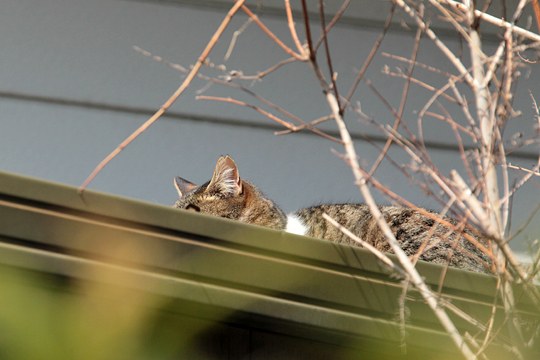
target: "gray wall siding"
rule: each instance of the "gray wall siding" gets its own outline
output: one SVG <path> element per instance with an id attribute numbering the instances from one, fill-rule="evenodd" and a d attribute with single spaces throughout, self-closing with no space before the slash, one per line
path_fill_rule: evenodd
<path id="1" fill-rule="evenodd" d="M 0 13 L 0 109 L 0 169 L 79 186 L 95 165 L 156 110 L 183 79 L 181 74 L 134 51 L 134 44 L 185 67 L 195 61 L 225 13 L 223 2 L 86 0 L 3 0 Z M 208 180 L 218 155 L 230 154 L 237 160 L 242 175 L 256 183 L 287 211 L 320 202 L 361 201 L 349 169 L 330 151 L 340 146 L 307 133 L 277 137 L 273 135 L 276 125 L 251 110 L 230 105 L 195 100 L 196 91 L 204 87 L 206 82 L 199 80 L 172 108 L 169 116 L 164 117 L 117 157 L 91 184 L 91 188 L 163 204 L 171 204 L 176 197 L 171 178 L 177 174 L 198 182 Z M 331 42 L 342 89 L 347 89 L 379 33 L 387 1 L 353 1 L 351 13 L 332 35 Z M 306 66 L 295 64 L 254 85 L 253 90 L 308 121 L 328 113 L 316 80 Z M 253 73 L 286 58 L 253 24 L 241 37 L 227 67 Z M 539 71 L 532 71 L 529 77 L 520 81 L 515 105 L 524 115 L 511 123 L 508 133 L 532 131 L 532 113 L 528 92 L 540 93 Z M 378 55 L 367 76 L 394 105 L 400 101 L 402 81 L 382 74 L 384 66 L 403 66 L 398 62 Z M 377 174 L 380 180 L 419 205 L 438 207 L 386 162 Z M 410 56 L 414 32 L 395 26 L 384 42 L 382 50 L 406 57 Z M 362 134 L 377 134 L 375 130 L 350 113 L 347 121 L 357 141 L 358 152 L 368 164 L 376 158 L 377 151 L 361 138 Z M 533 180 L 514 201 L 514 221 L 516 228 L 538 202 L 538 180 Z M 364 85 L 358 92 L 363 111 L 381 122 L 392 123 L 391 114 Z M 453 137 L 446 127 L 430 122 L 426 128 L 426 138 L 437 147 L 451 144 Z M 407 122 L 415 127 L 416 113 L 431 94 L 413 86 L 407 111 Z M 440 149 L 433 152 L 434 159 L 444 171 L 460 167 L 459 155 L 455 151 Z M 428 40 L 424 40 L 418 60 L 452 69 Z M 270 9 L 262 13 L 266 24 L 274 31 L 288 39 L 283 19 Z M 205 94 L 247 99 L 244 95 L 227 88 L 212 86 Z M 539 150 L 530 147 L 511 161 L 530 166 Z M 222 41 L 210 57 L 216 64 L 221 62 L 229 43 Z M 444 84 L 444 78 L 418 70 L 418 76 L 434 84 Z M 522 239 L 539 236 L 540 226 L 536 220 L 528 229 Z M 234 19 L 225 40 L 246 21 L 243 15 Z M 406 162 L 408 158 L 395 149 L 391 152 L 397 161 Z M 452 45 L 457 49 L 461 45 L 455 40 Z"/>

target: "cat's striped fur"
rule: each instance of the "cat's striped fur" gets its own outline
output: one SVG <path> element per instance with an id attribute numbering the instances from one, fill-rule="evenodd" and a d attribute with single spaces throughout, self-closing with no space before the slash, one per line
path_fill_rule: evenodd
<path id="1" fill-rule="evenodd" d="M 218 159 L 212 179 L 203 185 L 198 186 L 180 177 L 175 178 L 175 185 L 180 196 L 173 207 L 201 212 L 294 233 L 328 240 L 338 243 L 353 245 L 358 245 L 322 218 L 322 214 L 326 213 L 360 237 L 381 251 L 391 252 L 390 247 L 366 204 L 325 204 L 302 209 L 286 216 L 282 210 L 251 183 L 240 178 L 237 166 L 229 155 Z M 419 259 L 423 260 L 479 272 L 488 272 L 489 258 L 459 234 L 414 210 L 405 207 L 393 206 L 379 206 L 380 210 L 406 253 L 411 256 L 415 255 L 421 247 L 425 247 Z M 485 243 L 482 237 L 470 230 L 465 230 L 468 234 Z M 444 216 L 444 220 L 456 225 L 456 220 Z"/>

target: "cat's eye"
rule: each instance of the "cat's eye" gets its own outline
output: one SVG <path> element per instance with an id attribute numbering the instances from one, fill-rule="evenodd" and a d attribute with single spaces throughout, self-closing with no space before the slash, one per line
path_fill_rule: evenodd
<path id="1" fill-rule="evenodd" d="M 200 212 L 200 207 L 197 206 L 193 204 L 188 204 L 185 209 L 191 211 Z"/>

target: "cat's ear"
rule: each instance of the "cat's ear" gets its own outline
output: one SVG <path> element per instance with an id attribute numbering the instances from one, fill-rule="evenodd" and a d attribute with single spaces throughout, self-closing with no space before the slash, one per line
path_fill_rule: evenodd
<path id="1" fill-rule="evenodd" d="M 175 177 L 174 180 L 174 185 L 177 191 L 179 196 L 181 197 L 198 187 L 197 185 L 191 182 L 180 177 Z"/>
<path id="2" fill-rule="evenodd" d="M 242 184 L 236 164 L 230 156 L 221 156 L 218 160 L 211 180 L 207 188 L 219 191 L 221 193 L 228 196 L 234 196 L 239 195 L 242 191 Z"/>

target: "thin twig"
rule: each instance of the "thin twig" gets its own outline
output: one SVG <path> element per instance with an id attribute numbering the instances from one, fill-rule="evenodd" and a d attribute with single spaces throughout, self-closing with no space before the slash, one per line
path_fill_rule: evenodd
<path id="1" fill-rule="evenodd" d="M 535 208 L 531 212 L 528 217 L 523 223 L 512 235 L 507 237 L 506 242 L 510 241 L 523 232 L 529 225 L 536 216 L 537 214 L 540 210 L 540 203 L 538 203 Z"/>
<path id="2" fill-rule="evenodd" d="M 305 51 L 298 37 L 290 3 L 290 0 L 285 0 L 285 7 L 287 18 L 287 22 L 289 27 L 289 31 L 294 42 L 297 48 L 298 53 L 304 55 L 302 56 L 306 56 Z"/>
<path id="3" fill-rule="evenodd" d="M 540 1 L 538 0 L 532 0 L 533 8 L 535 15 L 538 30 L 540 31 Z"/>
<path id="4" fill-rule="evenodd" d="M 357 157 L 352 140 L 345 124 L 339 114 L 339 108 L 336 100 L 331 92 L 327 92 L 327 100 L 332 110 L 343 140 L 345 144 L 344 146 L 347 152 L 352 170 L 357 184 L 374 218 L 387 239 L 389 244 L 404 270 L 410 277 L 412 283 L 419 291 L 424 299 L 438 318 L 441 324 L 452 339 L 457 347 L 467 359 L 475 359 L 475 356 L 445 311 L 438 304 L 438 300 L 426 284 L 405 253 L 400 247 L 398 242 L 377 206 L 367 185 L 367 182 L 361 171 L 357 161 Z"/>
<path id="5" fill-rule="evenodd" d="M 501 282 L 501 278 L 497 276 L 497 280 L 495 294 L 491 307 L 491 315 L 488 322 L 487 331 L 485 331 L 484 340 L 482 345 L 477 352 L 477 354 L 481 354 L 489 344 L 494 338 L 490 336 L 493 330 L 493 326 L 495 321 L 495 317 L 497 309 L 498 298 L 497 294 L 500 290 Z"/>
<path id="6" fill-rule="evenodd" d="M 326 27 L 325 32 L 329 34 L 330 31 L 343 15 L 344 13 L 347 9 L 350 4 L 351 0 L 344 0 L 344 1 L 341 6 L 338 10 L 339 11 L 335 12 L 334 16 L 331 20 Z M 315 52 L 319 48 L 322 43 L 324 34 L 323 36 L 322 34 L 314 47 Z"/>
<path id="7" fill-rule="evenodd" d="M 382 71 L 386 75 L 407 80 L 408 82 L 413 83 L 427 90 L 428 91 L 433 92 L 437 91 L 437 88 L 419 79 L 412 77 L 410 77 L 406 74 L 400 71 L 396 72 L 386 68 Z M 458 101 L 453 97 L 444 92 L 439 94 L 448 101 L 454 103 L 458 103 Z"/>
<path id="8" fill-rule="evenodd" d="M 323 213 L 322 217 L 332 225 L 352 240 L 356 242 L 371 252 L 383 263 L 390 269 L 401 275 L 405 277 L 406 275 L 403 270 L 399 267 L 387 256 L 372 245 L 358 236 L 353 233 L 348 229 L 339 223 L 334 219 L 327 214 Z"/>
<path id="9" fill-rule="evenodd" d="M 394 0 L 392 1 L 402 8 L 417 24 L 434 43 L 447 58 L 451 62 L 468 84 L 472 85 L 473 80 L 468 71 L 461 61 L 438 37 L 435 33 L 422 19 L 416 11 L 406 4 L 404 0 Z"/>
<path id="10" fill-rule="evenodd" d="M 286 45 L 260 20 L 258 16 L 251 11 L 247 6 L 243 5 L 241 8 L 259 27 L 268 37 L 280 47 L 289 55 L 300 61 L 305 61 L 306 59 L 305 55 L 294 52 L 291 48 Z M 245 0 L 241 2 L 244 3 Z"/>
<path id="11" fill-rule="evenodd" d="M 420 213 L 423 217 L 428 218 L 443 226 L 448 229 L 457 233 L 491 259 L 493 259 L 493 255 L 491 251 L 479 242 L 476 238 L 465 232 L 463 232 L 455 225 L 444 219 L 438 215 L 417 206 L 411 202 L 400 196 L 386 187 L 373 177 L 369 177 L 368 173 L 360 168 L 360 170 L 368 181 L 376 188 L 391 199 L 402 205 Z"/>
<path id="12" fill-rule="evenodd" d="M 448 82 L 444 85 L 438 89 L 434 91 L 433 95 L 430 97 L 418 114 L 418 120 L 419 126 L 418 124 L 420 135 L 419 133 L 419 138 L 422 144 L 424 141 L 422 127 L 420 123 L 423 118 L 425 114 L 437 99 L 441 96 L 446 93 L 447 90 L 453 88 L 455 84 L 456 78 L 450 78 Z"/>
<path id="13" fill-rule="evenodd" d="M 367 185 L 367 180 L 360 169 L 357 159 L 356 151 L 353 144 L 350 134 L 340 113 L 340 108 L 334 93 L 330 91 L 328 84 L 320 76 L 320 71 L 314 69 L 317 76 L 323 87 L 326 97 L 327 102 L 333 114 L 343 142 L 356 183 L 368 206 L 374 218 L 387 239 L 389 244 L 404 270 L 410 276 L 412 284 L 418 289 L 423 297 L 437 317 L 458 348 L 467 359 L 475 359 L 474 354 L 464 340 L 453 323 L 444 310 L 439 306 L 436 298 L 412 264 L 405 253 L 400 247 L 399 244 L 376 204 Z M 307 14 L 307 7 L 304 0 L 302 0 L 303 9 L 306 28 L 309 29 L 309 20 Z M 312 51 L 311 36 L 308 36 L 308 48 Z M 317 64 L 311 56 L 310 61 L 312 67 L 316 68 Z"/>
<path id="14" fill-rule="evenodd" d="M 426 111 L 424 115 L 433 117 L 433 118 L 441 121 L 448 124 L 454 129 L 459 130 L 459 132 L 466 134 L 472 139 L 474 140 L 475 136 L 474 132 L 467 128 L 462 125 L 458 124 L 457 122 L 447 115 L 443 115 L 429 111 Z M 463 142 L 459 140 L 458 142 L 460 148 L 463 147 Z"/>
<path id="15" fill-rule="evenodd" d="M 249 108 L 254 110 L 274 121 L 292 131 L 296 131 L 296 126 L 288 122 L 265 110 L 255 105 L 239 100 L 229 97 L 222 97 L 212 96 L 200 95 L 195 98 L 198 100 L 208 100 L 213 101 L 224 102 L 233 104 Z M 337 139 L 332 136 L 325 133 L 319 129 L 312 127 L 306 127 L 315 134 L 327 139 L 338 143 L 342 142 L 338 139 Z"/>
<path id="16" fill-rule="evenodd" d="M 206 59 L 229 24 L 232 18 L 243 5 L 246 0 L 238 0 L 231 8 L 208 43 L 195 64 L 180 86 L 177 89 L 149 119 L 129 136 L 114 150 L 104 159 L 98 165 L 91 173 L 78 189 L 81 194 L 89 184 L 106 165 L 127 146 L 162 116 L 183 93 L 188 87 L 197 74 Z"/>
<path id="17" fill-rule="evenodd" d="M 406 76 L 406 80 L 403 88 L 399 107 L 392 128 L 396 132 L 402 120 L 408 95 L 412 77 L 415 67 L 415 63 L 418 53 L 422 32 L 420 28 L 416 31 L 415 40 L 412 52 L 411 62 L 408 70 Z M 379 154 L 377 158 L 374 162 L 369 172 L 371 177 L 375 172 L 383 160 L 389 150 L 391 146 L 393 141 L 389 136 L 382 150 Z M 421 9 L 421 13 L 423 13 L 423 9 Z"/>
<path id="18" fill-rule="evenodd" d="M 519 166 L 514 165 L 510 163 L 507 164 L 507 167 L 510 168 L 520 170 L 529 174 L 532 176 L 540 176 L 540 172 L 538 170 L 539 167 L 540 161 L 539 161 L 536 166 L 532 170 L 530 169 Z M 533 170 L 535 169 L 537 169 L 537 170 Z"/>
<path id="19" fill-rule="evenodd" d="M 416 60 L 415 62 L 414 60 L 415 66 L 426 70 L 435 74 L 438 74 L 444 76 L 445 78 L 449 78 L 456 75 L 452 74 L 435 67 L 434 66 L 423 63 Z M 381 55 L 385 57 L 409 64 L 413 63 L 413 61 L 409 58 L 386 52 L 382 51 Z"/>
<path id="20" fill-rule="evenodd" d="M 270 101 L 265 98 L 260 96 L 250 89 L 242 85 L 232 81 L 229 78 L 221 79 L 204 75 L 199 72 L 197 77 L 210 83 L 229 87 L 240 90 L 253 97 L 264 104 L 284 115 L 294 121 L 296 121 L 303 125 L 295 125 L 291 124 L 292 127 L 284 131 L 295 132 L 304 129 L 310 130 L 319 135 L 337 143 L 341 143 L 340 140 L 327 134 L 320 130 L 314 128 L 313 124 L 307 123 L 302 119 L 283 108 Z M 160 56 L 153 55 L 152 53 L 139 47 L 134 47 L 135 51 L 152 58 L 154 60 L 165 64 L 173 69 L 185 73 L 189 72 L 186 68 L 178 64 L 172 63 Z M 216 66 L 213 64 L 206 61 L 204 65 L 206 65 L 221 71 L 225 71 L 223 65 Z M 234 74 L 233 77 L 243 78 L 242 75 L 238 75 Z M 294 60 L 294 58 L 288 58 Z"/>
<path id="21" fill-rule="evenodd" d="M 246 80 L 255 80 L 253 81 L 261 80 L 265 77 L 274 72 L 280 68 L 286 65 L 297 61 L 297 59 L 293 57 L 290 57 L 285 59 L 266 69 L 267 70 L 260 71 L 255 75 L 242 75 L 238 77 L 239 79 Z"/>
<path id="22" fill-rule="evenodd" d="M 385 265 L 391 270 L 399 274 L 406 279 L 407 279 L 406 284 L 408 284 L 408 274 L 403 271 L 403 269 L 396 265 L 391 259 L 368 242 L 365 241 L 335 220 L 327 214 L 323 213 L 322 217 L 333 226 L 354 241 L 371 252 Z M 450 302 L 440 298 L 441 304 L 452 312 L 476 327 L 481 330 L 485 330 L 486 328 L 483 324 Z M 405 284 L 402 294 L 400 298 L 404 299 L 409 287 Z M 400 306 L 400 318 L 404 319 L 404 315 L 402 306 Z"/>
<path id="23" fill-rule="evenodd" d="M 196 100 L 207 100 L 219 102 L 224 102 L 233 104 L 249 108 L 254 110 L 274 121 L 283 126 L 289 129 L 293 129 L 294 125 L 286 121 L 285 121 L 271 113 L 257 106 L 247 103 L 246 102 L 229 97 L 222 97 L 214 96 L 200 95 L 196 97 Z"/>
<path id="24" fill-rule="evenodd" d="M 326 115 L 313 120 L 301 125 L 296 126 L 292 129 L 285 130 L 279 131 L 274 132 L 275 135 L 284 135 L 300 131 L 306 129 L 310 129 L 319 124 L 333 119 L 333 115 Z"/>
<path id="25" fill-rule="evenodd" d="M 487 235 L 491 237 L 498 237 L 500 234 L 496 225 L 491 222 L 488 214 L 484 209 L 483 205 L 472 192 L 471 190 L 456 170 L 451 170 L 450 175 L 456 189 L 455 194 L 462 200 L 461 205 L 469 210 L 471 210 L 474 215 L 474 220 L 476 224 L 482 227 L 482 231 Z"/>
<path id="26" fill-rule="evenodd" d="M 329 78 L 331 82 L 331 89 L 334 93 L 340 110 L 340 113 L 343 117 L 344 109 L 341 104 L 340 98 L 336 81 L 335 74 L 332 62 L 331 55 L 328 42 L 328 34 L 326 30 L 326 23 L 324 9 L 324 0 L 319 0 L 319 7 L 321 26 L 322 36 L 328 69 L 330 74 Z"/>
<path id="27" fill-rule="evenodd" d="M 513 187 L 505 196 L 505 197 L 500 200 L 503 204 L 511 200 L 510 199 L 516 192 L 518 190 L 530 180 L 532 176 L 539 176 L 538 174 L 540 170 L 540 155 L 536 164 L 536 165 L 530 169 L 523 168 L 510 164 L 510 163 L 505 166 L 511 168 L 516 168 L 526 173 Z"/>
<path id="28" fill-rule="evenodd" d="M 500 18 L 491 15 L 486 13 L 479 10 L 474 10 L 474 16 L 478 17 L 478 18 L 497 26 L 507 29 L 508 28 L 512 28 L 512 30 L 515 34 L 536 42 L 540 41 L 540 35 L 534 33 L 525 29 L 518 27 L 511 23 Z M 460 2 L 452 0 L 440 0 L 448 5 L 465 13 L 469 10 L 466 5 Z"/>
<path id="29" fill-rule="evenodd" d="M 361 68 L 358 72 L 345 98 L 347 103 L 350 103 L 351 100 L 358 87 L 364 76 L 368 68 L 380 47 L 384 38 L 389 30 L 392 20 L 394 14 L 395 6 L 392 7 L 385 21 L 382 32 L 377 38 L 370 51 Z"/>
<path id="30" fill-rule="evenodd" d="M 239 37 L 247 28 L 253 21 L 253 19 L 252 18 L 248 18 L 248 19 L 238 30 L 234 31 L 233 35 L 232 35 L 230 43 L 225 55 L 224 56 L 224 61 L 227 61 L 230 57 L 233 51 Z"/>

